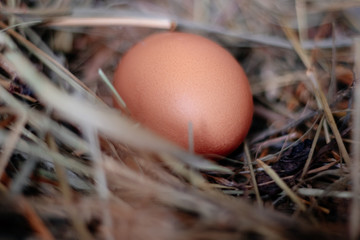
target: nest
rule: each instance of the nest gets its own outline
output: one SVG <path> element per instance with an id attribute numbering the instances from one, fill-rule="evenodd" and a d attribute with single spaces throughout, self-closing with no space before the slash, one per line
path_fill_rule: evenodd
<path id="1" fill-rule="evenodd" d="M 360 235 L 360 113 L 360 94 L 355 81 L 360 70 L 360 40 L 356 37 L 360 29 L 360 4 L 356 1 L 249 1 L 230 1 L 158 0 L 152 1 L 124 1 L 1 1 L 0 44 L 0 239 L 219 239 L 358 239 Z M 117 63 L 126 50 L 147 35 L 160 31 L 179 31 L 196 33 L 217 41 L 234 55 L 248 74 L 254 98 L 255 112 L 252 127 L 244 143 L 230 156 L 200 156 L 187 151 L 140 127 L 118 110 L 114 110 L 112 101 L 114 90 L 110 82 Z"/>

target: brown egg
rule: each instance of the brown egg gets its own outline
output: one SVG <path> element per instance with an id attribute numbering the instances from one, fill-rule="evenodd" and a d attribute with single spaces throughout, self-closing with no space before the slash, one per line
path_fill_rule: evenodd
<path id="1" fill-rule="evenodd" d="M 248 80 L 242 68 L 229 52 L 216 43 L 203 37 L 187 33 L 168 33 L 153 34 L 138 43 L 127 52 L 119 64 L 114 76 L 114 86 L 125 102 L 132 117 L 140 123 L 184 148 L 188 148 L 188 127 L 190 121 L 193 127 L 194 141 L 194 149 L 197 154 L 219 154 L 224 155 L 229 153 L 242 143 L 250 127 L 253 113 L 253 105 L 252 96 Z"/>

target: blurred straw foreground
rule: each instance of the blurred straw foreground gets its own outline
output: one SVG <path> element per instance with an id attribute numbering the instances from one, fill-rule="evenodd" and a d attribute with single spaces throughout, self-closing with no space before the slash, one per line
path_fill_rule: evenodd
<path id="1" fill-rule="evenodd" d="M 309 0 L 231 0 L 225 1 L 209 0 L 101 1 L 89 0 L 67 1 L 10 1 L 0 1 L 0 239 L 188 239 L 360 239 L 360 92 L 357 81 L 360 70 L 360 2 L 348 0 L 313 1 Z M 111 85 L 114 70 L 123 53 L 137 42 L 152 33 L 161 31 L 180 31 L 200 34 L 216 41 L 229 50 L 245 69 L 252 87 L 255 106 L 253 125 L 245 142 L 230 156 L 198 156 L 182 149 L 135 124 L 120 111 L 113 108 L 114 91 Z"/>

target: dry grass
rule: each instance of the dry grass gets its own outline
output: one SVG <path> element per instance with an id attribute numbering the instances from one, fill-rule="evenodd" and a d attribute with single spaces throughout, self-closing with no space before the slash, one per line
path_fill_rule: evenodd
<path id="1" fill-rule="evenodd" d="M 359 90 L 357 82 L 360 66 L 359 56 L 360 4 L 356 1 L 312 1 L 308 0 L 286 1 L 256 1 L 173 0 L 137 1 L 57 1 L 1 1 L 0 9 L 0 207 L 0 238 L 73 239 L 339 239 L 343 238 L 356 239 L 360 238 L 360 146 Z M 127 49 L 142 38 L 156 31 L 182 31 L 200 34 L 219 42 L 235 56 L 247 72 L 253 91 L 255 106 L 253 125 L 245 143 L 229 156 L 200 156 L 193 154 L 192 146 L 186 151 L 142 128 L 126 117 L 126 107 L 120 96 L 115 96 L 122 107 L 122 112 L 113 109 L 111 79 L 117 63 Z M 189 137 L 193 133 L 189 125 Z"/>

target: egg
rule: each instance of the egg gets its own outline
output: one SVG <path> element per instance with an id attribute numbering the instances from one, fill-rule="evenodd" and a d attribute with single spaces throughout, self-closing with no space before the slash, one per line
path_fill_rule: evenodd
<path id="1" fill-rule="evenodd" d="M 225 155 L 230 153 L 240 145 L 246 136 L 251 125 L 253 112 L 253 101 L 250 86 L 244 70 L 231 54 L 217 43 L 201 36 L 189 33 L 173 32 L 166 32 L 151 35 L 133 46 L 122 58 L 115 72 L 113 85 L 125 102 L 132 118 L 151 130 L 186 149 L 189 147 L 189 127 L 191 122 L 193 137 L 194 151 L 199 154 L 214 154 Z"/>

